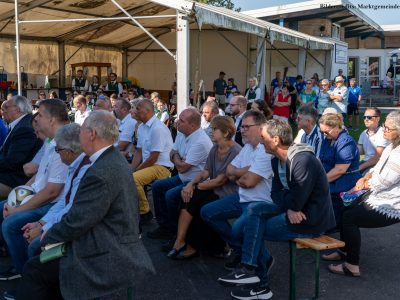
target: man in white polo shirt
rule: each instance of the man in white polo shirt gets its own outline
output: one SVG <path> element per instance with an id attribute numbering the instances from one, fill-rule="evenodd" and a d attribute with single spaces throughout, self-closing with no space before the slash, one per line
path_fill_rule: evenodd
<path id="1" fill-rule="evenodd" d="M 138 130 L 138 139 L 137 148 L 131 165 L 134 172 L 133 175 L 138 192 L 140 216 L 142 222 L 148 221 L 152 219 L 152 215 L 147 197 L 144 190 L 144 186 L 150 184 L 154 181 L 166 178 L 170 176 L 170 170 L 173 166 L 169 156 L 172 149 L 173 143 L 171 134 L 167 126 L 158 119 L 154 112 L 154 108 L 152 100 L 144 99 L 139 101 L 136 107 L 136 117 L 143 123 Z"/>
<path id="2" fill-rule="evenodd" d="M 242 243 L 240 231 L 243 227 L 243 223 L 246 217 L 241 214 L 250 202 L 261 201 L 272 202 L 271 195 L 271 189 L 273 173 L 271 165 L 271 160 L 272 156 L 266 153 L 263 145 L 261 143 L 261 127 L 266 121 L 265 116 L 260 112 L 249 110 L 243 116 L 241 126 L 242 137 L 245 144 L 241 151 L 227 168 L 226 174 L 231 181 L 235 181 L 239 186 L 239 192 L 208 204 L 203 207 L 201 211 L 202 218 L 227 242 L 234 252 L 234 259 L 224 266 L 228 269 L 234 269 L 241 260 L 242 250 Z M 238 218 L 232 228 L 228 219 Z"/>
<path id="3" fill-rule="evenodd" d="M 204 168 L 209 152 L 213 145 L 211 140 L 200 126 L 201 122 L 201 116 L 199 112 L 196 108 L 191 107 L 182 111 L 179 117 L 178 124 L 178 134 L 172 150 L 170 154 L 170 158 L 179 174 L 167 179 L 157 181 L 152 184 L 152 189 L 154 205 L 157 222 L 159 226 L 156 230 L 148 233 L 148 237 L 158 239 L 170 239 L 176 232 L 178 216 L 179 197 L 182 189 L 186 184 L 197 176 Z"/>
<path id="4" fill-rule="evenodd" d="M 343 114 L 344 119 L 347 113 L 348 95 L 348 90 L 346 86 L 344 84 L 344 80 L 342 76 L 337 76 L 335 79 L 335 83 L 336 87 L 334 89 L 330 94 L 330 99 L 332 102 L 330 106 L 334 108 L 339 112 Z"/>
<path id="5" fill-rule="evenodd" d="M 66 105 L 61 100 L 56 99 L 44 100 L 39 104 L 39 113 L 37 117 L 37 122 L 39 129 L 47 138 L 45 142 L 46 146 L 45 152 L 41 160 L 37 174 L 25 185 L 30 185 L 36 194 L 26 203 L 17 207 L 9 206 L 5 201 L 1 202 L 0 207 L 3 208 L 3 213 L 0 217 L 3 238 L 6 243 L 13 261 L 14 267 L 0 274 L 0 280 L 8 280 L 18 278 L 22 270 L 23 264 L 27 259 L 27 254 L 25 246 L 26 242 L 21 229 L 25 224 L 37 221 L 44 216 L 53 204 L 58 201 L 66 179 L 68 167 L 62 162 L 59 154 L 55 150 L 56 144 L 53 139 L 57 130 L 69 122 Z M 25 249 L 25 251 L 20 251 L 20 249 Z M 62 152 L 62 149 L 57 150 Z"/>
<path id="6" fill-rule="evenodd" d="M 132 143 L 132 139 L 137 121 L 132 118 L 130 114 L 131 105 L 127 100 L 120 98 L 115 102 L 114 111 L 116 116 L 119 121 L 119 139 L 117 145 L 118 149 L 122 152 L 126 152 L 130 150 Z"/>
<path id="7" fill-rule="evenodd" d="M 360 162 L 359 168 L 361 173 L 366 174 L 378 161 L 383 151 L 390 143 L 388 140 L 384 139 L 383 134 L 383 129 L 379 123 L 381 115 L 381 111 L 375 107 L 367 108 L 364 114 L 364 123 L 366 128 L 361 134 L 358 141 L 358 147 L 360 154 L 364 154 L 364 158 L 362 162 Z"/>

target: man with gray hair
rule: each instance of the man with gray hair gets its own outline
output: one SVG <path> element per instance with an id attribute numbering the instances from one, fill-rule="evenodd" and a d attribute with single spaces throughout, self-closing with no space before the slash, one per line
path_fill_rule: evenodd
<path id="1" fill-rule="evenodd" d="M 219 115 L 219 110 L 218 105 L 214 102 L 207 102 L 203 105 L 202 112 L 201 127 L 210 138 L 211 138 L 212 133 L 212 129 L 210 126 L 211 122 L 214 117 Z"/>
<path id="2" fill-rule="evenodd" d="M 0 220 L 2 227 L 2 236 L 7 245 L 13 262 L 14 267 L 4 272 L 0 272 L 0 280 L 11 280 L 19 277 L 22 270 L 24 260 L 26 260 L 26 252 L 20 252 L 18 249 L 22 247 L 26 242 L 23 236 L 21 229 L 25 224 L 39 220 L 60 198 L 66 178 L 67 172 L 67 167 L 61 160 L 59 153 L 57 153 L 54 138 L 57 130 L 69 122 L 66 105 L 63 101 L 56 99 L 48 99 L 40 102 L 38 116 L 36 117 L 38 129 L 49 140 L 45 144 L 45 150 L 36 175 L 25 184 L 31 187 L 34 192 L 33 197 L 27 202 L 18 206 L 19 207 L 8 205 L 7 200 L 0 202 L 0 207 L 3 212 L 0 216 Z"/>
<path id="3" fill-rule="evenodd" d="M 24 174 L 23 165 L 31 161 L 42 145 L 42 141 L 37 138 L 32 127 L 32 107 L 28 99 L 22 96 L 13 96 L 12 98 L 4 102 L 1 107 L 3 118 L 8 125 L 8 133 L 3 144 L 0 148 L 0 199 L 5 199 L 13 188 L 25 183 L 30 179 Z"/>
<path id="4" fill-rule="evenodd" d="M 321 147 L 324 137 L 321 133 L 317 122 L 318 120 L 318 113 L 316 109 L 310 106 L 304 106 L 299 108 L 297 120 L 298 124 L 298 128 L 303 130 L 304 132 L 300 138 L 300 142 L 303 143 L 308 144 L 313 147 L 315 156 L 319 157 Z"/>
<path id="5" fill-rule="evenodd" d="M 42 264 L 37 256 L 33 257 L 26 263 L 21 284 L 16 299 L 30 299 L 34 300 L 47 299 L 50 292 L 61 289 L 52 299 L 111 299 L 122 299 L 128 287 L 132 287 L 135 283 L 138 276 L 142 276 L 146 270 L 153 270 L 150 259 L 139 238 L 137 193 L 129 166 L 125 159 L 113 145 L 118 140 L 118 127 L 116 119 L 111 113 L 102 110 L 92 112 L 83 124 L 80 133 L 80 141 L 81 147 L 90 161 L 90 165 L 83 177 L 75 194 L 73 204 L 67 213 L 44 234 L 41 242 L 42 246 L 50 244 L 63 243 L 67 244 L 65 256 Z M 125 272 L 120 270 L 130 270 Z"/>

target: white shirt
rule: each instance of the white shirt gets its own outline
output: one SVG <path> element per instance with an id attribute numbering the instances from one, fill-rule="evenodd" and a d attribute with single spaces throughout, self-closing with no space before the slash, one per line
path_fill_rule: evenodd
<path id="1" fill-rule="evenodd" d="M 36 175 L 35 180 L 31 187 L 34 189 L 35 193 L 39 192 L 46 187 L 48 183 L 64 184 L 67 176 L 68 170 L 68 166 L 62 162 L 59 154 L 55 152 L 55 148 L 56 144 L 54 140 L 46 141 L 46 146 L 44 154 L 40 162 L 37 174 Z M 58 201 L 62 195 L 61 194 L 54 200 L 51 202 L 53 203 Z"/>
<path id="2" fill-rule="evenodd" d="M 84 91 L 88 91 L 88 86 L 89 88 L 88 81 L 84 79 L 85 80 L 85 84 L 84 87 L 79 87 L 79 90 Z M 72 81 L 72 86 L 73 90 L 77 90 L 76 89 L 75 77 Z"/>
<path id="3" fill-rule="evenodd" d="M 83 123 L 85 119 L 89 116 L 90 112 L 91 112 L 89 108 L 88 108 L 83 112 L 79 111 L 81 110 L 76 110 L 74 117 L 74 122 L 82 126 Z"/>
<path id="4" fill-rule="evenodd" d="M 112 146 L 113 145 L 109 145 L 109 146 L 104 147 L 100 149 L 94 153 L 89 157 L 89 159 L 91 162 L 90 166 L 94 164 L 97 160 L 106 150 Z"/>
<path id="5" fill-rule="evenodd" d="M 123 87 L 121 83 L 118 83 L 118 95 L 121 95 L 123 91 Z M 106 84 L 105 87 L 105 91 L 108 91 L 108 84 Z M 109 83 L 115 84 L 118 82 L 115 81 L 113 81 Z"/>
<path id="6" fill-rule="evenodd" d="M 184 162 L 193 166 L 186 172 L 178 174 L 182 182 L 188 182 L 195 178 L 199 173 L 203 171 L 208 155 L 213 145 L 210 139 L 204 131 L 200 128 L 187 137 L 179 131 L 174 144 L 173 149 L 177 151 Z"/>
<path id="7" fill-rule="evenodd" d="M 137 122 L 136 120 L 132 118 L 130 114 L 128 114 L 120 121 L 119 126 L 119 142 L 125 141 L 126 142 L 132 142 L 132 140 L 135 128 Z"/>
<path id="8" fill-rule="evenodd" d="M 91 166 L 89 164 L 82 166 L 78 173 L 75 177 L 71 183 L 71 181 L 74 176 L 76 171 L 86 154 L 84 152 L 74 160 L 68 168 L 68 174 L 64 188 L 59 201 L 51 207 L 47 214 L 41 219 L 47 223 L 43 227 L 43 231 L 46 231 L 61 220 L 62 216 L 68 212 L 72 205 L 74 198 L 79 186 L 81 180 L 87 170 Z M 68 205 L 66 204 L 65 199 L 66 196 L 71 189 L 71 191 Z"/>
<path id="9" fill-rule="evenodd" d="M 145 123 L 140 126 L 138 130 L 138 140 L 137 147 L 142 149 L 142 162 L 146 161 L 149 157 L 152 152 L 159 152 L 159 156 L 155 164 L 160 166 L 173 167 L 173 164 L 170 159 L 170 153 L 173 146 L 173 142 L 171 134 L 167 126 L 160 121 L 154 114 L 153 117 Z"/>
<path id="10" fill-rule="evenodd" d="M 348 90 L 346 86 L 342 85 L 344 86 L 338 87 L 336 87 L 331 93 L 332 95 L 337 96 L 341 96 L 342 98 L 342 100 L 341 101 L 335 100 L 331 101 L 331 107 L 335 108 L 338 112 L 343 113 L 347 113 L 348 93 Z"/>
<path id="11" fill-rule="evenodd" d="M 244 112 L 237 116 L 235 116 L 235 126 L 237 130 L 239 125 L 239 124 L 242 118 L 246 111 L 244 111 Z"/>
<path id="12" fill-rule="evenodd" d="M 385 148 L 391 143 L 385 139 L 384 139 L 383 135 L 383 131 L 382 127 L 379 127 L 377 131 L 374 134 L 370 135 L 367 134 L 367 130 L 364 130 L 361 134 L 358 141 L 359 146 L 361 144 L 364 151 L 364 161 L 367 161 L 374 157 L 376 153 L 376 149 L 377 147 L 381 147 Z"/>
<path id="13" fill-rule="evenodd" d="M 271 164 L 272 155 L 266 153 L 263 144 L 258 144 L 255 148 L 249 144 L 245 144 L 240 152 L 231 163 L 234 167 L 239 168 L 250 166 L 249 171 L 262 177 L 262 179 L 255 187 L 251 188 L 245 188 L 239 187 L 239 192 L 240 202 L 246 202 L 261 201 L 272 202 L 271 195 L 272 182 L 273 172 Z"/>

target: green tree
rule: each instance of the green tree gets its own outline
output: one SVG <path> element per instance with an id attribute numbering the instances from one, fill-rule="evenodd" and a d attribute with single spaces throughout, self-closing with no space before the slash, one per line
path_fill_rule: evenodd
<path id="1" fill-rule="evenodd" d="M 229 9 L 234 10 L 239 12 L 242 9 L 240 8 L 235 8 L 235 6 L 232 0 L 197 0 L 197 2 L 203 3 L 215 6 L 228 8 Z"/>

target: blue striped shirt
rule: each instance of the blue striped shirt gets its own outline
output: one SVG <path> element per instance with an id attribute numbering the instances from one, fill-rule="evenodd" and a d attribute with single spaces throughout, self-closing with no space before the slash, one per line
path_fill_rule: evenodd
<path id="1" fill-rule="evenodd" d="M 316 157 L 319 158 L 320 154 L 321 146 L 324 139 L 324 137 L 321 133 L 318 126 L 316 124 L 310 133 L 311 134 L 304 133 L 301 138 L 301 143 L 304 143 L 308 144 L 313 147 Z"/>

